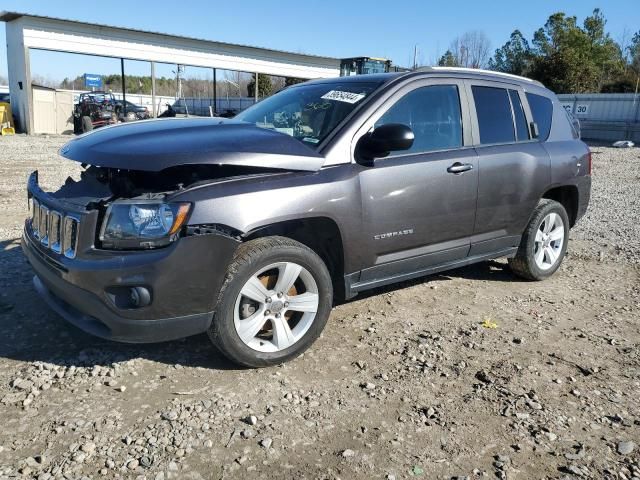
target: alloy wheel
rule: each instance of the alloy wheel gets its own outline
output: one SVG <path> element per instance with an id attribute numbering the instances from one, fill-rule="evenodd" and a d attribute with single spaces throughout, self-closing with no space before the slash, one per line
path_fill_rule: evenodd
<path id="1" fill-rule="evenodd" d="M 238 295 L 234 307 L 234 326 L 239 337 L 248 347 L 261 352 L 278 352 L 289 348 L 301 339 L 313 324 L 319 308 L 319 297 L 317 284 L 310 272 L 302 266 L 292 262 L 279 262 L 264 267 L 249 278 Z"/>
<path id="2" fill-rule="evenodd" d="M 553 212 L 545 216 L 536 233 L 534 245 L 534 259 L 537 267 L 543 270 L 547 270 L 553 267 L 557 263 L 563 248 L 565 233 L 564 224 L 561 216 Z"/>

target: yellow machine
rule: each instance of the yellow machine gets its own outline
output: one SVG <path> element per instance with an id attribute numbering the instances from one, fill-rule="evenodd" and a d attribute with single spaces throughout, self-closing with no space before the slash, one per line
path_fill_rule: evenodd
<path id="1" fill-rule="evenodd" d="M 11 110 L 11 107 L 9 103 L 0 102 L 0 121 L 1 135 L 14 135 L 15 131 L 13 122 L 13 118 Z"/>

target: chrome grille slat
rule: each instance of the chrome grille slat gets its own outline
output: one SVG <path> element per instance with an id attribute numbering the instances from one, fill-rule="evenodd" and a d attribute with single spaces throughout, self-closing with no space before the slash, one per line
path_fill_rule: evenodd
<path id="1" fill-rule="evenodd" d="M 49 218 L 49 246 L 51 250 L 57 253 L 62 253 L 61 240 L 61 229 L 62 215 L 58 212 L 54 211 L 50 211 Z"/>
<path id="2" fill-rule="evenodd" d="M 79 218 L 69 215 L 64 217 L 63 234 L 63 243 L 62 241 L 64 255 L 69 258 L 75 258 L 77 251 L 77 244 L 79 225 Z"/>
<path id="3" fill-rule="evenodd" d="M 49 208 L 41 204 L 40 206 L 38 230 L 40 235 L 40 241 L 42 245 L 47 246 L 49 245 L 48 227 L 49 221 Z"/>
<path id="4" fill-rule="evenodd" d="M 31 230 L 33 237 L 41 243 L 45 247 L 58 254 L 62 254 L 68 258 L 75 258 L 78 247 L 78 239 L 80 224 L 80 217 L 74 214 L 65 214 L 62 212 L 52 210 L 32 196 L 31 203 Z"/>

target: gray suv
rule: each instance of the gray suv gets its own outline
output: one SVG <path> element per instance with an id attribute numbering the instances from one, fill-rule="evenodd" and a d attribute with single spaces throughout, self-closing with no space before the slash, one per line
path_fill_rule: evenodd
<path id="1" fill-rule="evenodd" d="M 232 361 L 255 368 L 287 361 L 307 349 L 322 332 L 334 302 L 354 297 L 360 291 L 504 256 L 517 277 L 540 281 L 556 272 L 567 250 L 568 231 L 586 211 L 590 195 L 591 156 L 554 94 L 537 82 L 520 77 L 477 70 L 431 68 L 420 71 L 319 80 L 293 86 L 253 106 L 234 118 L 162 119 L 104 128 L 71 140 L 59 150 L 62 157 L 84 164 L 80 178 L 70 179 L 56 192 L 41 191 L 35 171 L 27 183 L 32 215 L 26 220 L 22 247 L 36 274 L 34 287 L 52 308 L 71 323 L 100 337 L 127 342 L 156 342 L 207 332 L 215 345 Z"/>

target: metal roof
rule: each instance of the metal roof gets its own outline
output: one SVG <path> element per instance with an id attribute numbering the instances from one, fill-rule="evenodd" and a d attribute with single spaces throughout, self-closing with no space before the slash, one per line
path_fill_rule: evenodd
<path id="1" fill-rule="evenodd" d="M 332 57 L 303 53 L 298 53 L 270 48 L 264 48 L 256 46 L 217 41 L 213 40 L 154 31 L 144 30 L 98 23 L 81 21 L 69 19 L 18 12 L 6 11 L 0 11 L 0 21 L 6 22 L 10 22 L 23 17 L 62 22 L 88 26 L 94 26 L 137 33 L 149 34 L 208 43 L 222 46 L 246 48 L 258 50 L 266 52 L 271 52 L 301 57 L 308 57 L 338 62 L 340 59 Z"/>

